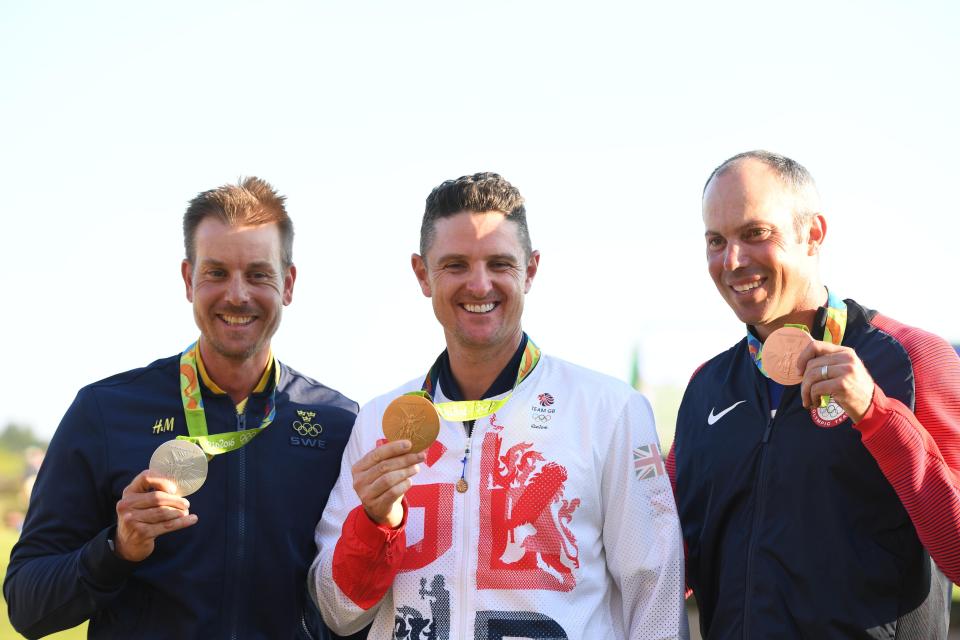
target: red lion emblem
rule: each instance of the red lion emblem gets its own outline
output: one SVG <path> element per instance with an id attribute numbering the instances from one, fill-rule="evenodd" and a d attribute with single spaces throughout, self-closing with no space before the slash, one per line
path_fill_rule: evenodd
<path id="1" fill-rule="evenodd" d="M 488 432 L 483 439 L 481 466 L 481 526 L 477 583 L 480 589 L 546 589 L 569 592 L 577 583 L 572 569 L 579 567 L 577 539 L 568 527 L 581 501 L 577 498 L 568 501 L 564 496 L 567 469 L 555 462 L 548 462 L 541 453 L 533 450 L 531 443 L 521 442 L 514 445 L 501 455 L 502 439 L 499 432 Z"/>

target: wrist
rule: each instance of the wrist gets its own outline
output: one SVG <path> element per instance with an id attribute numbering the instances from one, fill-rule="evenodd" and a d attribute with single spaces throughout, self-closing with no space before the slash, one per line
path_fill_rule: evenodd
<path id="1" fill-rule="evenodd" d="M 394 504 L 387 518 L 385 525 L 390 527 L 392 529 L 396 529 L 402 525 L 404 520 L 404 509 L 402 503 L 399 501 Z"/>

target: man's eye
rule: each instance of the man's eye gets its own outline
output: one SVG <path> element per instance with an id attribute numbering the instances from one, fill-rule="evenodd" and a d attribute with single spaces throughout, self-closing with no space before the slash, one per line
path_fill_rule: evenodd
<path id="1" fill-rule="evenodd" d="M 254 272 L 250 274 L 250 278 L 256 280 L 262 280 L 267 279 L 271 276 L 267 273 L 263 272 Z"/>
<path id="2" fill-rule="evenodd" d="M 512 263 L 505 261 L 496 261 L 491 264 L 491 268 L 495 270 L 500 271 L 511 269 L 514 265 Z"/>
<path id="3" fill-rule="evenodd" d="M 215 278 L 220 278 L 225 277 L 226 273 L 223 269 L 212 269 L 207 271 L 207 276 Z"/>
<path id="4" fill-rule="evenodd" d="M 707 240 L 707 245 L 708 249 L 717 249 L 721 248 L 724 244 L 724 240 L 720 237 L 708 237 Z"/>
<path id="5" fill-rule="evenodd" d="M 765 238 L 769 234 L 769 230 L 765 228 L 753 228 L 748 230 L 745 234 L 747 239 L 761 239 Z"/>
<path id="6" fill-rule="evenodd" d="M 444 268 L 449 271 L 458 271 L 456 272 L 462 271 L 466 269 L 466 265 L 464 263 L 456 262 L 446 264 Z"/>

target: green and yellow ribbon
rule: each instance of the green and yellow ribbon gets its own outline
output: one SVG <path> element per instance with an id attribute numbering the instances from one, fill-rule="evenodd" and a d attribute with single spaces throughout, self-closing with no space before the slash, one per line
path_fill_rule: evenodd
<path id="1" fill-rule="evenodd" d="M 509 394 L 500 400 L 481 400 L 434 402 L 434 406 L 441 417 L 448 421 L 457 422 L 464 422 L 481 418 L 495 413 L 509 401 L 518 385 L 533 371 L 541 356 L 541 351 L 528 336 L 521 359 L 514 385 Z M 404 395 L 419 395 L 426 398 L 432 402 L 438 378 L 441 359 L 439 357 L 429 371 L 420 390 L 408 393 Z"/>
<path id="2" fill-rule="evenodd" d="M 271 424 L 276 415 L 276 395 L 280 374 L 280 369 L 274 356 L 269 364 L 273 369 L 273 389 L 264 411 L 264 416 L 259 427 L 243 430 L 213 434 L 209 434 L 200 387 L 200 379 L 198 369 L 198 342 L 194 342 L 182 352 L 180 360 L 180 386 L 185 418 L 189 435 L 176 437 L 198 445 L 207 454 L 208 458 L 239 449 L 244 446 Z"/>
<path id="3" fill-rule="evenodd" d="M 844 300 L 828 289 L 828 295 L 823 341 L 837 345 L 841 344 L 845 331 L 848 314 L 847 307 Z M 763 344 L 752 333 L 747 331 L 748 350 L 760 372 L 765 376 L 770 377 L 763 366 Z M 785 326 L 798 328 L 809 333 L 810 329 L 804 324 L 785 324 Z M 820 397 L 820 406 L 825 407 L 829 405 L 830 395 L 825 395 Z"/>

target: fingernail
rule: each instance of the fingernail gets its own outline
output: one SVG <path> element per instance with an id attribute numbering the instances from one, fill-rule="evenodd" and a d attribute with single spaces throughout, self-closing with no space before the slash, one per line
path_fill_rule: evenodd
<path id="1" fill-rule="evenodd" d="M 184 503 L 185 503 L 187 509 L 189 509 L 190 506 L 190 502 L 188 500 L 184 499 Z"/>
<path id="2" fill-rule="evenodd" d="M 412 445 L 410 441 L 405 440 L 403 441 L 402 442 L 402 450 L 406 450 L 410 449 Z"/>

